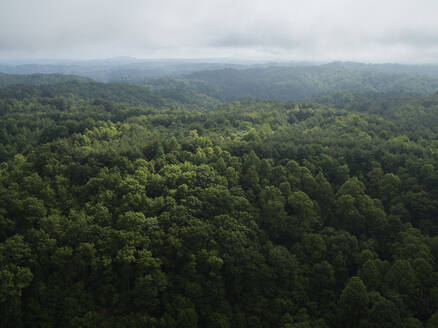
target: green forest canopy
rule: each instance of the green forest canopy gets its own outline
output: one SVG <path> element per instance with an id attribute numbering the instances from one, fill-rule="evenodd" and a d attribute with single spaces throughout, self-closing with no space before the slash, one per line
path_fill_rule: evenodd
<path id="1" fill-rule="evenodd" d="M 227 103 L 189 88 L 149 88 L 128 84 L 103 84 L 87 80 L 56 77 L 53 83 L 27 83 L 16 80 L 0 89 L 0 313 L 3 327 L 244 327 L 437 327 L 438 314 L 438 95 L 410 96 L 402 92 L 389 95 L 366 89 L 321 95 L 320 103 L 246 99 Z"/>

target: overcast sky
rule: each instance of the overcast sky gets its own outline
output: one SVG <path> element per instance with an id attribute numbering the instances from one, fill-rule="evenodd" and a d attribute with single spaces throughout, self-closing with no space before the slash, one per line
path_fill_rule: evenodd
<path id="1" fill-rule="evenodd" d="M 0 0 L 0 58 L 60 58 L 83 59 L 128 56 L 143 58 L 198 58 L 223 57 L 280 60 L 350 60 L 370 62 L 438 62 L 438 0 L 267 0 L 88 0 Z"/>

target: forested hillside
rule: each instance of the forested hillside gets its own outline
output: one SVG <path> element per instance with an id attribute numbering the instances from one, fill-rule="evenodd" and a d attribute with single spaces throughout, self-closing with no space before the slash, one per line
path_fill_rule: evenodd
<path id="1" fill-rule="evenodd" d="M 262 99 L 277 99 L 285 101 L 308 99 L 312 97 L 342 91 L 393 93 L 428 94 L 435 91 L 438 87 L 438 76 L 431 76 L 415 74 L 409 74 L 403 71 L 382 71 L 380 66 L 367 69 L 361 67 L 331 64 L 317 66 L 277 67 L 248 68 L 243 70 L 229 69 L 196 72 L 183 77 L 192 82 L 203 81 L 211 88 L 197 88 L 209 95 L 225 101 L 232 101 L 247 97 Z"/>
<path id="2" fill-rule="evenodd" d="M 248 67 L 213 69 L 197 71 L 190 74 L 169 76 L 158 78 L 154 78 L 138 75 L 127 75 L 122 78 L 115 78 L 114 81 L 121 82 L 129 82 L 147 86 L 154 90 L 165 90 L 171 88 L 175 88 L 203 94 L 225 102 L 248 98 L 268 100 L 299 101 L 325 97 L 331 97 L 336 93 L 348 93 L 366 95 L 390 96 L 399 98 L 401 96 L 427 95 L 434 92 L 438 89 L 438 69 L 434 66 L 374 65 L 369 65 L 349 63 L 333 63 L 324 65 L 260 65 Z"/>
<path id="3" fill-rule="evenodd" d="M 30 99 L 35 97 L 46 99 L 61 97 L 73 99 L 96 99 L 132 105 L 152 106 L 156 107 L 186 105 L 201 109 L 206 108 L 213 108 L 220 104 L 220 100 L 196 92 L 190 89 L 180 88 L 174 86 L 151 91 L 150 88 L 129 83 L 102 83 L 72 75 L 52 74 L 16 75 L 0 74 L 0 99 L 19 100 Z"/>
<path id="4" fill-rule="evenodd" d="M 432 88 L 432 80 L 422 80 L 420 93 L 412 97 L 399 88 L 392 94 L 393 85 L 404 82 L 404 75 L 391 76 L 383 88 L 389 94 L 375 93 L 380 78 L 363 85 L 363 76 L 349 76 L 370 93 L 342 92 L 321 96 L 317 102 L 285 102 L 278 100 L 241 100 L 223 104 L 201 93 L 199 81 L 196 93 L 182 82 L 162 88 L 72 80 L 45 85 L 11 85 L 0 88 L 0 327 L 260 327 L 307 328 L 380 327 L 429 328 L 438 327 L 438 95 L 419 96 Z M 243 79 L 236 93 L 219 99 L 234 99 L 249 80 Z"/>
<path id="5" fill-rule="evenodd" d="M 17 81 L 13 84 L 50 84 L 49 81 L 65 82 L 65 80 L 86 81 L 92 79 L 99 82 L 112 83 L 133 83 L 139 85 L 144 85 L 157 90 L 183 90 L 192 94 L 203 94 L 222 101 L 233 101 L 245 98 L 291 101 L 303 100 L 345 91 L 365 93 L 393 94 L 406 93 L 410 95 L 426 95 L 438 90 L 438 65 L 365 64 L 350 62 L 335 62 L 324 64 L 305 62 L 283 62 L 273 63 L 269 62 L 233 61 L 228 62 L 193 60 L 143 60 L 125 57 L 104 60 L 29 64 L 0 64 L 0 72 L 12 74 L 34 74 L 32 75 L 8 75 L 0 73 L 0 86 L 5 86 L 5 77 L 8 84 L 12 81 Z M 84 77 L 80 78 L 69 75 L 64 80 L 60 74 L 76 74 Z M 113 99 L 113 101 L 120 101 L 123 99 Z M 117 93 L 117 88 L 111 91 Z"/>
<path id="6" fill-rule="evenodd" d="M 16 75 L 0 73 L 0 87 L 2 87 L 2 91 L 4 86 L 15 86 L 19 87 L 32 86 L 50 85 L 68 82 L 74 81 L 85 82 L 92 82 L 93 80 L 74 75 L 54 74 L 43 74 L 21 75 Z"/>

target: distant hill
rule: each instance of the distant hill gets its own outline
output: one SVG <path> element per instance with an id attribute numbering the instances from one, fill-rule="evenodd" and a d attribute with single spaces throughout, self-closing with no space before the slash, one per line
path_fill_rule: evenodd
<path id="1" fill-rule="evenodd" d="M 142 82 L 149 79 L 167 76 L 178 76 L 204 70 L 215 69 L 219 69 L 229 67 L 237 68 L 241 66 L 233 63 L 223 63 L 183 60 L 144 60 L 127 57 L 119 57 L 110 59 L 81 61 L 38 61 L 34 63 L 24 63 L 20 62 L 12 63 L 0 63 L 0 72 L 11 74 L 53 74 L 57 73 L 64 74 L 73 74 L 88 77 L 101 82 Z"/>
<path id="2" fill-rule="evenodd" d="M 28 65 L 0 65 L 0 69 L 18 73 L 35 72 L 52 73 L 56 74 L 9 75 L 0 73 L 0 87 L 20 84 L 21 88 L 11 89 L 5 93 L 22 98 L 30 89 L 23 90 L 23 86 L 33 86 L 58 84 L 62 85 L 62 91 L 59 86 L 31 91 L 36 94 L 51 92 L 55 94 L 66 92 L 76 94 L 78 87 L 74 82 L 92 83 L 94 81 L 113 83 L 131 84 L 128 91 L 120 93 L 125 87 L 118 87 L 111 91 L 112 86 L 92 86 L 96 93 L 90 93 L 90 88 L 84 88 L 79 92 L 89 97 L 101 97 L 112 101 L 139 104 L 144 104 L 145 85 L 160 97 L 175 98 L 177 102 L 201 104 L 231 101 L 246 98 L 291 101 L 298 101 L 316 98 L 323 102 L 340 104 L 339 99 L 321 99 L 335 93 L 351 93 L 391 95 L 410 95 L 419 96 L 433 93 L 438 90 L 438 65 L 367 64 L 347 62 L 335 62 L 327 64 L 295 63 L 247 63 L 247 65 L 227 62 L 223 63 L 176 60 L 153 60 L 145 61 L 124 57 L 115 59 L 75 62 L 40 63 Z"/>
<path id="3" fill-rule="evenodd" d="M 231 101 L 244 98 L 275 99 L 286 101 L 303 100 L 318 96 L 330 94 L 336 92 L 352 91 L 357 92 L 371 92 L 388 94 L 397 93 L 405 93 L 413 95 L 423 95 L 435 92 L 438 88 L 438 77 L 433 77 L 429 75 L 413 74 L 399 70 L 395 67 L 375 65 L 368 66 L 363 64 L 332 64 L 313 66 L 275 66 L 240 69 L 227 68 L 218 70 L 207 70 L 191 73 L 175 79 L 164 78 L 144 82 L 154 88 L 165 88 L 176 84 L 224 101 Z M 387 71 L 380 70 L 381 66 Z"/>
<path id="4" fill-rule="evenodd" d="M 94 81 L 90 79 L 76 76 L 56 74 L 12 75 L 0 74 L 0 99 L 17 99 L 21 100 L 35 97 L 40 98 L 65 97 L 75 97 L 83 99 L 101 99 L 113 102 L 134 105 L 138 105 L 159 107 L 175 105 L 182 105 L 195 106 L 199 108 L 212 108 L 220 104 L 220 101 L 203 94 L 200 94 L 191 89 L 185 89 L 169 88 L 157 90 L 152 90 L 148 87 L 127 83 L 103 83 Z"/>
<path id="5" fill-rule="evenodd" d="M 436 78 L 438 78 L 438 65 L 434 64 L 411 65 L 391 63 L 381 64 L 369 64 L 353 62 L 333 62 L 325 65 L 325 66 L 330 67 L 334 67 L 353 70 L 366 71 L 374 72 L 391 73 L 403 73 L 420 75 L 424 75 Z"/>
<path id="6" fill-rule="evenodd" d="M 74 75 L 54 74 L 36 74 L 26 75 L 8 74 L 0 73 L 0 87 L 8 86 L 13 85 L 21 85 L 32 86 L 53 84 L 64 83 L 70 81 L 92 82 L 92 79 L 87 78 Z"/>

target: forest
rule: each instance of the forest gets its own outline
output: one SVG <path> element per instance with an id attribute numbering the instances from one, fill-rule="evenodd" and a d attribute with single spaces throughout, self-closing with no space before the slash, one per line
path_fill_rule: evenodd
<path id="1" fill-rule="evenodd" d="M 149 77 L 123 74 L 110 83 L 102 83 L 85 76 L 54 74 L 13 75 L 0 73 L 0 327 L 140 327 L 363 328 L 438 328 L 438 78 L 433 69 L 397 66 L 367 66 L 337 63 L 314 67 L 211 67 L 196 71 L 177 67 L 180 73 Z"/>

